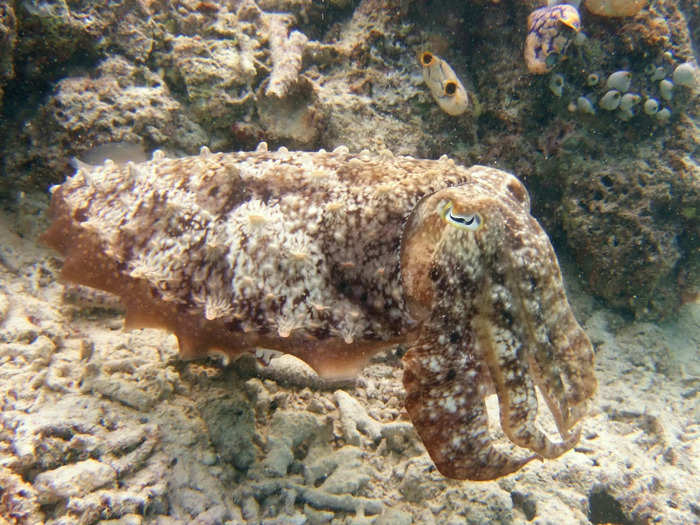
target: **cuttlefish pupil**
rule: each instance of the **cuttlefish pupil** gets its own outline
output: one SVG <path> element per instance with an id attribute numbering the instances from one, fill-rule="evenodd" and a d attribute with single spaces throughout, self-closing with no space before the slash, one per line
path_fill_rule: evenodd
<path id="1" fill-rule="evenodd" d="M 478 213 L 458 214 L 454 212 L 452 203 L 448 203 L 443 210 L 443 216 L 446 221 L 447 222 L 457 227 L 472 230 L 477 230 L 483 222 L 481 217 Z"/>

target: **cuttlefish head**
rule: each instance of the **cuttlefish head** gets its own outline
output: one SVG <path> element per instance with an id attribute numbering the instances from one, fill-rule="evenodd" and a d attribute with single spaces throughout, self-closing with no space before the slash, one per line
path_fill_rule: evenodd
<path id="1" fill-rule="evenodd" d="M 450 478 L 480 480 L 493 479 L 513 472 L 536 457 L 555 458 L 574 446 L 580 438 L 578 424 L 597 385 L 593 373 L 593 352 L 590 342 L 573 315 L 565 295 L 559 266 L 549 239 L 529 210 L 529 196 L 520 182 L 510 174 L 485 167 L 475 183 L 443 190 L 421 200 L 409 219 L 404 234 L 401 257 L 403 283 L 410 312 L 422 324 L 419 336 L 404 357 L 404 383 L 407 393 L 406 408 L 429 453 L 441 473 Z M 498 397 L 500 428 L 514 447 L 504 451 L 495 433 L 490 433 L 485 398 L 494 391 Z M 542 427 L 536 390 L 540 392 L 556 426 L 555 440 Z"/>

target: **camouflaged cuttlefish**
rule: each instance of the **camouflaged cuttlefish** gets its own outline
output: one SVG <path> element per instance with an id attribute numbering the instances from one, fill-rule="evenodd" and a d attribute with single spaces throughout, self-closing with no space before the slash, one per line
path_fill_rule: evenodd
<path id="1" fill-rule="evenodd" d="M 565 295 L 558 263 L 548 237 L 530 213 L 529 194 L 515 176 L 486 166 L 462 167 L 448 159 L 422 160 L 385 153 L 352 155 L 342 148 L 332 152 L 269 152 L 263 144 L 256 152 L 214 154 L 203 148 L 199 156 L 171 159 L 156 151 L 151 161 L 120 166 L 108 161 L 100 166 L 80 166 L 74 176 L 53 190 L 51 210 L 55 220 L 43 238 L 66 257 L 62 272 L 65 279 L 118 294 L 125 304 L 127 327 L 164 327 L 177 335 L 182 356 L 192 358 L 216 351 L 235 356 L 259 346 L 297 355 L 325 376 L 355 373 L 375 351 L 401 342 L 405 347 L 406 410 L 439 470 L 450 478 L 488 480 L 511 473 L 536 457 L 555 458 L 578 442 L 578 425 L 595 388 L 592 345 L 574 317 Z M 494 392 L 498 395 L 500 426 L 515 449 L 505 453 L 490 432 L 484 398 Z M 539 425 L 536 386 L 542 394 L 561 438 L 554 442 Z"/>

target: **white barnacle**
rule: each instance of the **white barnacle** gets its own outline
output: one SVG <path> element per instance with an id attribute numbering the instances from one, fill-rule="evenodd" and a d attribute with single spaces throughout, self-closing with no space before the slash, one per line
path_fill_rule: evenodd
<path id="1" fill-rule="evenodd" d="M 686 62 L 678 65 L 673 72 L 673 82 L 679 85 L 689 88 L 693 88 L 697 83 L 696 77 L 697 73 L 697 69 L 692 63 Z"/>
<path id="2" fill-rule="evenodd" d="M 620 108 L 620 110 L 617 114 L 618 118 L 623 121 L 629 121 L 633 116 L 634 118 L 634 113 L 632 109 L 624 109 Z"/>
<path id="3" fill-rule="evenodd" d="M 665 78 L 666 73 L 664 68 L 661 66 L 657 67 L 656 67 L 651 75 L 651 80 L 654 81 L 659 81 Z"/>
<path id="4" fill-rule="evenodd" d="M 673 91 L 674 83 L 667 79 L 662 79 L 659 83 L 659 92 L 661 96 L 664 100 L 668 101 L 672 100 L 673 96 Z"/>
<path id="5" fill-rule="evenodd" d="M 670 120 L 671 116 L 671 111 L 667 108 L 663 108 L 656 113 L 655 117 L 658 122 L 663 125 L 667 124 Z"/>
<path id="6" fill-rule="evenodd" d="M 659 108 L 659 104 L 657 100 L 652 98 L 648 98 L 645 102 L 643 106 L 644 112 L 648 115 L 653 115 L 658 112 Z"/>
<path id="7" fill-rule="evenodd" d="M 621 93 L 614 89 L 607 92 L 601 99 L 599 103 L 601 108 L 610 111 L 617 109 L 620 103 L 621 97 Z"/>
<path id="8" fill-rule="evenodd" d="M 613 73 L 609 76 L 606 82 L 606 87 L 610 90 L 616 90 L 623 93 L 628 91 L 630 87 L 632 78 L 631 72 L 625 70 L 621 70 Z"/>
<path id="9" fill-rule="evenodd" d="M 550 90 L 555 96 L 560 97 L 562 96 L 565 83 L 563 75 L 559 73 L 555 73 L 550 76 L 550 78 L 548 86 Z"/>
<path id="10" fill-rule="evenodd" d="M 622 96 L 619 107 L 621 111 L 626 112 L 631 111 L 632 108 L 641 101 L 641 97 L 637 94 L 631 93 L 627 93 Z"/>
<path id="11" fill-rule="evenodd" d="M 585 113 L 593 115 L 595 114 L 595 108 L 592 101 L 588 97 L 584 96 L 579 96 L 576 103 L 578 109 L 581 113 Z"/>
<path id="12" fill-rule="evenodd" d="M 596 73 L 594 72 L 589 74 L 586 78 L 586 84 L 591 87 L 598 85 L 598 84 L 600 80 L 600 76 Z"/>

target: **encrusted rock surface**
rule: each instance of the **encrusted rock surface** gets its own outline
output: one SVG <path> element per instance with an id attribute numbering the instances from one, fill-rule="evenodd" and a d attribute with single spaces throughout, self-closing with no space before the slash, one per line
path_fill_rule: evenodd
<path id="1" fill-rule="evenodd" d="M 5 168 L 12 173 L 20 173 L 29 165 L 34 167 L 17 187 L 25 190 L 42 184 L 51 174 L 71 170 L 69 151 L 78 156 L 99 144 L 127 142 L 159 145 L 171 151 L 192 151 L 207 137 L 203 130 L 180 111 L 180 103 L 173 98 L 167 85 L 162 78 L 145 67 L 135 65 L 121 56 L 102 61 L 92 76 L 72 77 L 61 80 L 56 87 L 56 92 L 40 110 L 36 117 L 24 127 L 24 132 L 15 144 L 16 149 L 5 157 Z M 81 137 L 81 141 L 75 141 L 75 137 Z"/>
<path id="2" fill-rule="evenodd" d="M 637 157 L 622 162 L 592 161 L 581 167 L 582 176 L 570 181 L 565 190 L 562 210 L 563 226 L 586 275 L 590 286 L 614 306 L 634 311 L 638 316 L 646 318 L 658 312 L 673 312 L 680 296 L 677 265 L 688 245 L 693 243 L 692 235 L 678 234 L 692 223 L 682 215 L 685 203 L 696 200 L 700 195 L 691 193 L 700 188 L 688 187 L 668 164 L 654 156 L 653 150 L 637 149 Z M 700 177 L 700 168 L 687 165 L 690 177 Z"/>
<path id="3" fill-rule="evenodd" d="M 6 3 L 0 6 L 0 105 L 2 104 L 5 84 L 8 80 L 14 77 L 14 65 L 12 60 L 16 38 L 16 19 L 13 7 Z"/>

